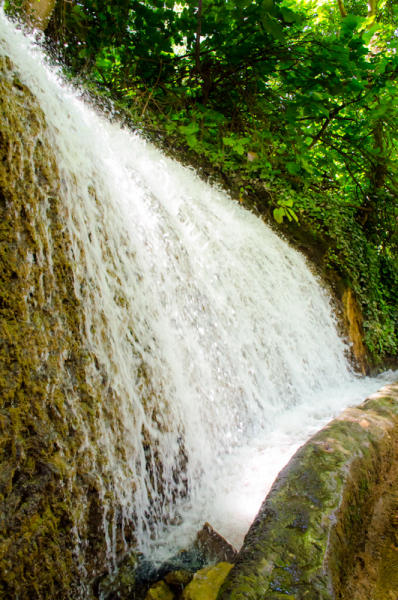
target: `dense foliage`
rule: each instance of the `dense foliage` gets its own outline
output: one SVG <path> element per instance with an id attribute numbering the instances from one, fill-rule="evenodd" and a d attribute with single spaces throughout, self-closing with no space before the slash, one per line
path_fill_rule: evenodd
<path id="1" fill-rule="evenodd" d="M 277 222 L 292 221 L 291 227 L 307 226 L 330 245 L 325 259 L 355 291 L 364 311 L 367 344 L 373 355 L 396 354 L 398 347 L 398 150 L 398 53 L 398 8 L 392 0 L 349 1 L 293 0 L 187 0 L 179 5 L 175 0 L 82 0 L 58 3 L 46 35 L 47 43 L 69 68 L 69 73 L 92 83 L 128 108 L 136 121 L 145 123 L 145 130 L 155 132 L 211 164 L 233 181 L 242 201 L 265 196 Z"/>

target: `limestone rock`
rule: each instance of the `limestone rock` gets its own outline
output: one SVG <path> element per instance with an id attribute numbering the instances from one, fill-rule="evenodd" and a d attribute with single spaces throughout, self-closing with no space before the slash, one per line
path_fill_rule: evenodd
<path id="1" fill-rule="evenodd" d="M 164 581 L 160 581 L 151 587 L 148 592 L 145 600 L 174 600 L 174 595 L 170 589 Z"/>
<path id="2" fill-rule="evenodd" d="M 206 567 L 197 572 L 192 580 L 185 589 L 182 596 L 182 600 L 216 600 L 220 588 L 227 575 L 234 565 L 226 562 L 221 562 L 216 565 L 211 567 Z"/>

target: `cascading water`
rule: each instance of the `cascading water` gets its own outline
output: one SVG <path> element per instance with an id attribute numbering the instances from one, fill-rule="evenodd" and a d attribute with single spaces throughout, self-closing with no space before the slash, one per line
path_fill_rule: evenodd
<path id="1" fill-rule="evenodd" d="M 256 217 L 242 208 L 222 191 L 203 183 L 192 171 L 167 158 L 136 135 L 104 120 L 61 81 L 56 71 L 47 67 L 42 52 L 0 15 L 0 39 L 3 51 L 17 67 L 20 78 L 38 98 L 47 120 L 49 139 L 58 157 L 67 227 L 71 235 L 75 291 L 84 309 L 86 347 L 96 361 L 88 363 L 86 371 L 87 384 L 104 390 L 96 423 L 98 441 L 94 449 L 83 418 L 80 426 L 86 433 L 83 451 L 91 452 L 91 470 L 103 489 L 104 520 L 111 502 L 118 504 L 125 520 L 134 520 L 138 547 L 145 552 L 169 552 L 184 546 L 206 519 L 238 546 L 275 476 L 297 447 L 337 412 L 380 387 L 380 380 L 358 379 L 352 374 L 345 358 L 345 346 L 337 334 L 329 300 L 302 257 Z M 110 560 L 114 553 L 116 521 L 107 541 Z"/>

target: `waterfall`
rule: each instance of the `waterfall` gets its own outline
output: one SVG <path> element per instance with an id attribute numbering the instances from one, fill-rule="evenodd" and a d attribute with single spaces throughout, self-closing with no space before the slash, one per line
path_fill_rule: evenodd
<path id="1" fill-rule="evenodd" d="M 56 68 L 49 68 L 41 49 L 0 15 L 1 53 L 7 55 L 18 69 L 18 75 L 39 100 L 48 125 L 47 136 L 58 158 L 65 225 L 71 236 L 70 258 L 74 269 L 74 288 L 85 315 L 84 339 L 88 357 L 85 376 L 88 386 L 101 390 L 101 401 L 95 419 L 95 441 L 82 411 L 73 398 L 67 398 L 84 434 L 81 451 L 89 453 L 90 471 L 103 491 L 104 520 L 112 505 L 118 505 L 123 522 L 133 521 L 138 548 L 153 555 L 182 548 L 206 519 L 238 546 L 277 472 L 303 441 L 346 405 L 360 400 L 380 386 L 380 380 L 355 378 L 346 359 L 346 346 L 338 335 L 329 298 L 302 255 L 277 236 L 268 226 L 217 188 L 203 183 L 197 174 L 165 156 L 139 136 L 108 121 L 80 99 L 80 93 L 64 84 Z M 109 560 L 115 560 L 116 517 L 112 529 L 106 528 Z"/>

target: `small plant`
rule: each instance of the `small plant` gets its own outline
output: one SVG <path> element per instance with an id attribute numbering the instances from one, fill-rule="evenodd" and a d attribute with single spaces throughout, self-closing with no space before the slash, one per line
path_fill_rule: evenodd
<path id="1" fill-rule="evenodd" d="M 273 210 L 273 215 L 276 221 L 280 224 L 283 222 L 283 217 L 287 217 L 289 221 L 296 220 L 294 221 L 298 222 L 298 218 L 292 207 L 293 207 L 293 199 L 287 200 L 280 200 L 276 202 L 280 207 Z"/>

